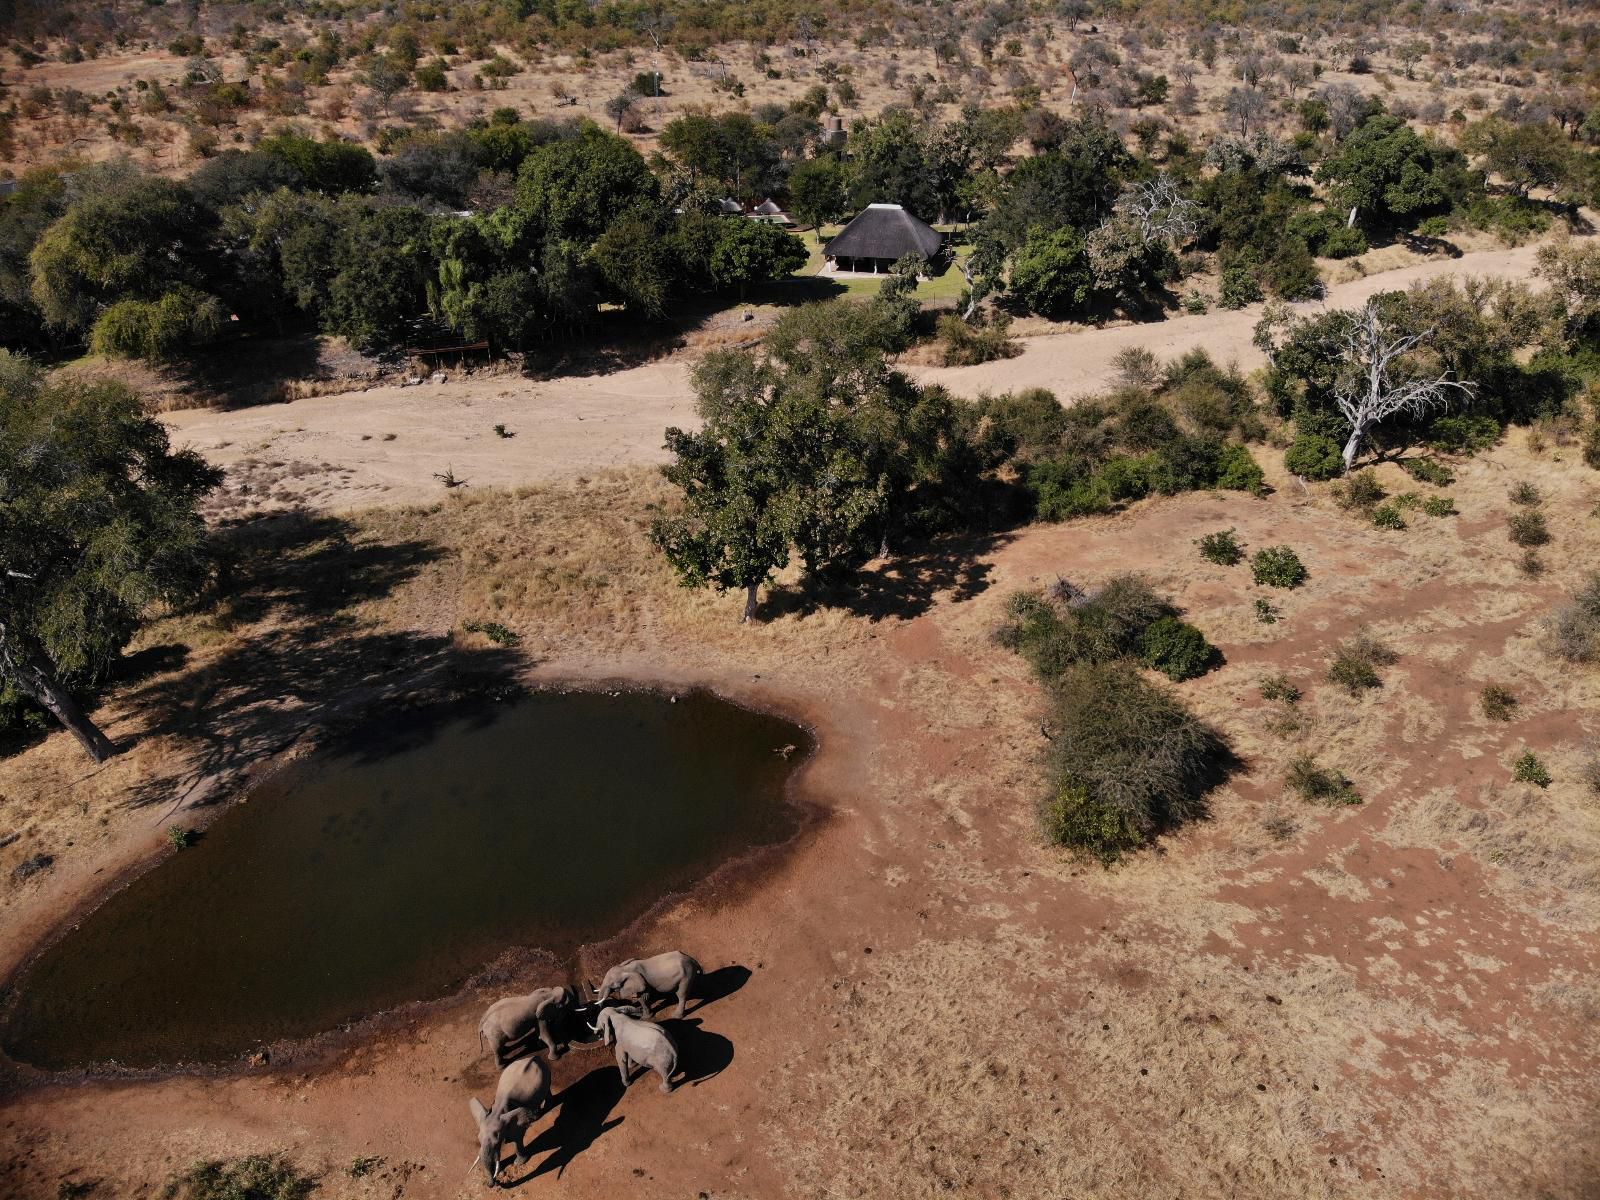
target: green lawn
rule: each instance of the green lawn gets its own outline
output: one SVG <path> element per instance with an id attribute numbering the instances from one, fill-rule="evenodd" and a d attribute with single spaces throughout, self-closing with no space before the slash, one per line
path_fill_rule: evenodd
<path id="1" fill-rule="evenodd" d="M 955 300 L 967 285 L 959 267 L 972 252 L 971 245 L 963 244 L 955 248 L 953 260 L 940 274 L 920 282 L 914 294 L 921 301 Z M 839 231 L 835 228 L 822 231 L 810 230 L 798 235 L 806 245 L 809 260 L 794 274 L 796 279 L 818 277 L 824 265 L 822 246 Z M 881 286 L 881 279 L 869 277 L 822 277 L 834 286 L 838 295 L 866 296 L 875 295 Z M 950 228 L 941 228 L 941 232 L 950 232 Z"/>

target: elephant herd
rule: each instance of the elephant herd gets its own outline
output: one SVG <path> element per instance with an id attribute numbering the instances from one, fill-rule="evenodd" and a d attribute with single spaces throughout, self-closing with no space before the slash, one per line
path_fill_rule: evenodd
<path id="1" fill-rule="evenodd" d="M 703 970 L 693 958 L 677 950 L 642 959 L 630 959 L 607 970 L 591 1002 L 583 1003 L 571 987 L 549 987 L 492 1003 L 479 1024 L 480 1049 L 490 1048 L 502 1070 L 490 1109 L 474 1096 L 468 1106 L 478 1131 L 479 1159 L 493 1187 L 499 1184 L 501 1147 L 509 1141 L 515 1145 L 517 1166 L 528 1160 L 525 1137 L 533 1122 L 551 1107 L 550 1071 L 537 1052 L 548 1049 L 552 1057 L 561 1057 L 571 1044 L 565 1035 L 583 1010 L 595 1017 L 584 1025 L 608 1047 L 613 1047 L 624 1090 L 636 1066 L 658 1074 L 663 1094 L 670 1092 L 678 1064 L 677 1048 L 667 1030 L 652 1022 L 651 1000 L 662 995 L 677 997 L 677 1017 L 683 1017 L 687 1000 Z"/>

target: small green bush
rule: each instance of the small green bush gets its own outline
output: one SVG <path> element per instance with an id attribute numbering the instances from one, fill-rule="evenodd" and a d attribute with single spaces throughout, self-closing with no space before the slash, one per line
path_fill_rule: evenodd
<path id="1" fill-rule="evenodd" d="M 1426 498 L 1423 502 L 1421 507 L 1423 512 L 1430 517 L 1440 518 L 1455 515 L 1456 511 L 1452 498 L 1447 495 L 1439 495 Z"/>
<path id="2" fill-rule="evenodd" d="M 1444 416 L 1433 422 L 1429 444 L 1432 448 L 1444 452 L 1470 455 L 1496 445 L 1503 433 L 1502 426 L 1491 417 L 1479 416 Z"/>
<path id="3" fill-rule="evenodd" d="M 1358 256 L 1366 252 L 1369 247 L 1367 239 L 1363 231 L 1357 227 L 1348 227 L 1341 225 L 1327 234 L 1322 241 L 1319 252 L 1324 256 L 1335 259 L 1343 259 Z"/>
<path id="4" fill-rule="evenodd" d="M 1337 477 L 1343 470 L 1341 448 L 1332 438 L 1317 434 L 1301 434 L 1295 438 L 1285 453 L 1284 465 L 1292 474 L 1314 481 L 1325 481 Z"/>
<path id="5" fill-rule="evenodd" d="M 937 333 L 942 349 L 943 363 L 947 366 L 963 366 L 976 365 L 1015 356 L 1021 352 L 1021 345 L 1009 336 L 1010 319 L 1002 316 L 988 324 L 971 324 L 952 312 L 940 318 L 937 325 Z"/>
<path id="6" fill-rule="evenodd" d="M 1512 503 L 1526 507 L 1539 506 L 1543 501 L 1543 495 L 1535 485 L 1526 481 L 1519 481 L 1511 486 L 1508 490 L 1508 497 Z"/>
<path id="7" fill-rule="evenodd" d="M 1289 704 L 1296 704 L 1302 697 L 1302 691 L 1282 672 L 1262 677 L 1259 684 L 1260 694 L 1264 700 Z"/>
<path id="8" fill-rule="evenodd" d="M 1175 617 L 1162 617 L 1145 629 L 1141 642 L 1141 656 L 1144 663 L 1175 681 L 1182 681 L 1197 677 L 1209 670 L 1218 653 L 1198 628 Z"/>
<path id="9" fill-rule="evenodd" d="M 1334 484 L 1330 490 L 1339 506 L 1348 511 L 1369 511 L 1385 499 L 1386 493 L 1371 470 L 1361 470 L 1353 473 Z"/>
<path id="10" fill-rule="evenodd" d="M 1223 309 L 1236 310 L 1264 299 L 1259 279 L 1251 268 L 1240 264 L 1224 268 L 1221 279 L 1219 304 Z"/>
<path id="11" fill-rule="evenodd" d="M 520 635 L 499 622 L 468 621 L 462 627 L 468 633 L 480 633 L 496 644 L 513 647 L 520 643 Z"/>
<path id="12" fill-rule="evenodd" d="M 1223 448 L 1218 460 L 1217 487 L 1226 490 L 1244 491 L 1260 496 L 1266 489 L 1264 471 L 1246 446 L 1236 443 L 1231 443 Z"/>
<path id="13" fill-rule="evenodd" d="M 167 828 L 167 839 L 173 847 L 180 850 L 192 846 L 196 840 L 196 835 L 194 831 L 180 825 L 172 825 Z"/>
<path id="14" fill-rule="evenodd" d="M 1257 584 L 1293 589 L 1303 583 L 1308 576 L 1308 572 L 1296 553 L 1288 546 L 1274 546 L 1259 550 L 1251 560 L 1252 576 Z"/>
<path id="15" fill-rule="evenodd" d="M 1205 535 L 1196 541 L 1201 556 L 1208 561 L 1219 565 L 1230 566 L 1238 564 L 1244 558 L 1244 550 L 1236 535 L 1235 529 L 1231 528 Z"/>
<path id="16" fill-rule="evenodd" d="M 1508 536 L 1515 545 L 1523 547 L 1536 547 L 1548 544 L 1552 540 L 1543 511 L 1536 509 L 1525 509 L 1511 514 L 1507 522 Z"/>
<path id="17" fill-rule="evenodd" d="M 1512 719 L 1519 705 L 1517 697 L 1507 689 L 1499 685 L 1489 684 L 1480 691 L 1480 707 L 1485 717 L 1494 721 L 1506 722 Z"/>
<path id="18" fill-rule="evenodd" d="M 1513 778 L 1516 782 L 1529 783 L 1546 789 L 1553 780 L 1543 762 L 1531 751 L 1526 751 L 1513 763 Z"/>
<path id="19" fill-rule="evenodd" d="M 1413 479 L 1436 486 L 1445 487 L 1452 485 L 1456 476 L 1448 467 L 1431 457 L 1417 457 L 1402 460 L 1400 465 Z"/>
<path id="20" fill-rule="evenodd" d="M 1065 461 L 1048 461 L 1029 465 L 1023 474 L 1024 484 L 1033 497 L 1036 515 L 1043 521 L 1058 521 L 1108 512 L 1114 505 L 1101 480 L 1085 475 L 1080 467 Z"/>
<path id="21" fill-rule="evenodd" d="M 1359 805 L 1363 801 L 1354 786 L 1339 772 L 1323 767 L 1310 754 L 1302 754 L 1291 760 L 1286 776 L 1287 785 L 1304 800 L 1331 807 Z"/>
<path id="22" fill-rule="evenodd" d="M 1259 597 L 1253 603 L 1255 618 L 1260 623 L 1269 625 L 1277 623 L 1281 616 L 1280 610 L 1265 598 Z"/>
<path id="23" fill-rule="evenodd" d="M 1391 502 L 1379 506 L 1372 511 L 1372 522 L 1375 527 L 1392 530 L 1403 530 L 1408 527 L 1397 502 Z"/>
<path id="24" fill-rule="evenodd" d="M 1376 668 L 1391 665 L 1398 660 L 1398 654 L 1365 630 L 1338 644 L 1329 666 L 1327 677 L 1329 681 L 1342 687 L 1354 697 L 1364 691 L 1380 687 L 1382 682 Z"/>
<path id="25" fill-rule="evenodd" d="M 1209 302 L 1205 295 L 1195 290 L 1192 290 L 1185 294 L 1182 303 L 1186 312 L 1192 315 L 1203 315 L 1209 311 Z"/>

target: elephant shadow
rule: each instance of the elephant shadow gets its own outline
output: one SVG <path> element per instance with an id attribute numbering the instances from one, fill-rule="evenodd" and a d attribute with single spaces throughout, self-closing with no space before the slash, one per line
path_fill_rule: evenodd
<path id="1" fill-rule="evenodd" d="M 554 1119 L 528 1146 L 529 1158 L 549 1152 L 534 1170 L 514 1183 L 514 1187 L 552 1171 L 560 1175 L 568 1164 L 602 1136 L 622 1123 L 624 1117 L 611 1118 L 611 1114 L 626 1092 L 614 1066 L 608 1065 L 591 1070 L 562 1090 L 554 1102 L 558 1110 Z"/>
<path id="2" fill-rule="evenodd" d="M 752 976 L 751 970 L 741 965 L 729 965 L 702 974 L 696 982 L 692 1008 L 687 1011 L 695 1012 L 740 990 Z"/>
<path id="3" fill-rule="evenodd" d="M 698 1084 L 714 1077 L 730 1065 L 734 1057 L 733 1043 L 724 1036 L 705 1029 L 699 1018 L 673 1018 L 659 1021 L 660 1026 L 668 1033 L 677 1049 L 680 1076 L 674 1085 Z"/>

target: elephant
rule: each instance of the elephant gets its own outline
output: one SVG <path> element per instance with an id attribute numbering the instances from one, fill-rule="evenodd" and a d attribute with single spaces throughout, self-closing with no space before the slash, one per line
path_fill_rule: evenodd
<path id="1" fill-rule="evenodd" d="M 676 1046 L 664 1028 L 645 1019 L 645 1010 L 636 1004 L 602 1009 L 591 1029 L 600 1033 L 606 1046 L 615 1046 L 617 1064 L 624 1088 L 629 1085 L 632 1066 L 639 1065 L 660 1075 L 662 1094 L 672 1092 L 671 1076 L 677 1071 L 678 1057 Z"/>
<path id="2" fill-rule="evenodd" d="M 523 1143 L 528 1127 L 551 1106 L 550 1075 L 544 1063 L 535 1056 L 517 1060 L 503 1070 L 498 1081 L 493 1107 L 487 1110 L 476 1097 L 469 1099 L 469 1110 L 477 1126 L 479 1138 L 479 1160 L 488 1174 L 490 1186 L 499 1186 L 500 1149 L 506 1140 L 514 1141 L 517 1152 L 515 1161 L 518 1166 L 526 1162 L 530 1154 Z"/>
<path id="3" fill-rule="evenodd" d="M 697 961 L 680 951 L 669 951 L 644 959 L 630 959 L 613 967 L 605 973 L 596 1000 L 603 1003 L 615 996 L 621 999 L 646 1003 L 653 993 L 675 994 L 678 1002 L 676 1017 L 684 1016 L 687 997 L 695 982 L 703 972 Z"/>
<path id="4" fill-rule="evenodd" d="M 526 995 L 504 998 L 491 1005 L 480 1022 L 478 1030 L 481 1048 L 485 1042 L 493 1049 L 498 1065 L 507 1063 L 507 1049 L 520 1049 L 535 1033 L 554 1057 L 560 1057 L 568 1047 L 564 1038 L 559 1043 L 553 1035 L 552 1025 L 559 1029 L 576 1009 L 577 997 L 569 987 L 548 987 L 535 990 Z"/>

